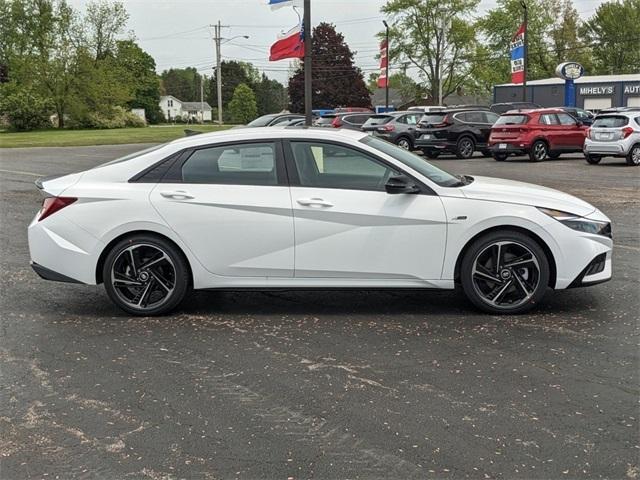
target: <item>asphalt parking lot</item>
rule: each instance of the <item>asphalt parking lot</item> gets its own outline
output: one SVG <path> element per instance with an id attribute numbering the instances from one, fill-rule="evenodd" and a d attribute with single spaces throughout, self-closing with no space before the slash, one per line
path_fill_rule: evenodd
<path id="1" fill-rule="evenodd" d="M 41 204 L 33 182 L 38 176 L 77 171 L 144 147 L 126 145 L 103 147 L 0 149 L 0 329 L 0 478 L 149 478 L 154 480 L 188 478 L 640 478 L 639 380 L 640 288 L 640 170 L 611 159 L 590 167 L 577 155 L 537 164 L 515 159 L 503 163 L 480 157 L 465 161 L 445 157 L 432 162 L 454 173 L 505 177 L 562 189 L 594 204 L 614 220 L 614 280 L 596 287 L 549 293 L 538 310 L 528 315 L 501 317 L 478 314 L 457 292 L 345 292 L 193 293 L 178 313 L 162 318 L 128 318 L 111 304 L 101 288 L 44 282 L 30 270 L 25 228 Z"/>

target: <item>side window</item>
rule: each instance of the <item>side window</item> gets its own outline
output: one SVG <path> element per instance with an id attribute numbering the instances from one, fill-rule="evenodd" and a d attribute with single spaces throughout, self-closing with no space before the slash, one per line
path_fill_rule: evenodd
<path id="1" fill-rule="evenodd" d="M 472 112 L 467 112 L 466 115 L 467 122 L 472 123 L 484 123 L 484 112 L 474 111 Z"/>
<path id="2" fill-rule="evenodd" d="M 416 125 L 421 115 L 411 114 L 406 116 L 407 122 L 410 125 Z"/>
<path id="3" fill-rule="evenodd" d="M 483 123 L 494 124 L 498 119 L 499 117 L 500 116 L 492 112 L 484 112 L 483 114 L 485 118 L 485 122 Z"/>
<path id="4" fill-rule="evenodd" d="M 557 116 L 561 125 L 570 126 L 574 126 L 577 124 L 576 123 L 575 119 L 571 116 L 565 113 L 558 113 Z"/>
<path id="5" fill-rule="evenodd" d="M 396 122 L 403 124 L 407 124 L 407 116 L 403 115 L 403 116 L 396 117 Z"/>
<path id="6" fill-rule="evenodd" d="M 198 183 L 244 185 L 277 185 L 276 158 L 276 152 L 275 143 L 264 143 L 242 144 L 213 147 L 196 150 L 185 162 L 182 166 L 182 179 L 184 183 Z"/>
<path id="7" fill-rule="evenodd" d="M 389 177 L 398 173 L 366 154 L 353 149 L 337 145 L 312 142 L 291 142 L 295 166 L 300 180 L 300 185 L 304 187 L 331 188 L 384 191 L 384 185 Z"/>
<path id="8" fill-rule="evenodd" d="M 540 116 L 540 122 L 541 124 L 550 125 L 559 125 L 559 122 L 555 114 L 545 114 Z"/>

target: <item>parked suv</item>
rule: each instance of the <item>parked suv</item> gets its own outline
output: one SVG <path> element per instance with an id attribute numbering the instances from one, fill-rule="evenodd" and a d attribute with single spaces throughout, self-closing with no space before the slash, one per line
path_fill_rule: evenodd
<path id="1" fill-rule="evenodd" d="M 606 114 L 597 116 L 592 126 L 587 132 L 587 137 L 584 144 L 584 152 L 587 163 L 596 164 L 604 157 L 609 156 L 626 158 L 627 165 L 640 166 L 640 111 L 629 110 L 611 114 Z"/>
<path id="2" fill-rule="evenodd" d="M 304 120 L 304 116 L 299 114 L 285 113 L 280 113 L 276 114 L 270 114 L 264 115 L 255 119 L 247 124 L 246 127 L 265 127 L 286 124 L 293 120 L 302 118 Z"/>
<path id="3" fill-rule="evenodd" d="M 322 115 L 316 122 L 314 126 L 340 128 L 344 128 L 354 130 L 360 130 L 365 123 L 373 114 L 371 113 L 337 113 L 333 114 Z"/>
<path id="4" fill-rule="evenodd" d="M 494 158 L 499 161 L 503 161 L 511 154 L 528 154 L 532 161 L 542 161 L 548 158 L 554 159 L 563 153 L 578 152 L 582 151 L 586 133 L 586 127 L 569 114 L 560 109 L 545 109 L 514 111 L 508 112 L 500 117 L 492 127 L 489 142 L 489 147 Z"/>
<path id="5" fill-rule="evenodd" d="M 590 112 L 583 109 L 578 108 L 574 107 L 559 107 L 560 109 L 573 116 L 577 120 L 588 126 L 592 124 L 594 120 L 595 116 Z"/>
<path id="6" fill-rule="evenodd" d="M 404 149 L 412 151 L 415 147 L 415 139 L 416 126 L 423 114 L 420 112 L 401 111 L 403 112 L 391 112 L 383 114 L 372 115 L 363 125 L 362 130 L 395 144 Z"/>
<path id="7" fill-rule="evenodd" d="M 479 150 L 486 156 L 490 156 L 487 144 L 492 125 L 498 120 L 499 116 L 486 108 L 478 107 L 452 108 L 437 112 L 430 112 L 422 117 L 416 130 L 416 147 L 422 149 L 426 157 L 435 158 L 443 152 L 453 153 L 459 158 L 471 158 L 475 150 Z"/>

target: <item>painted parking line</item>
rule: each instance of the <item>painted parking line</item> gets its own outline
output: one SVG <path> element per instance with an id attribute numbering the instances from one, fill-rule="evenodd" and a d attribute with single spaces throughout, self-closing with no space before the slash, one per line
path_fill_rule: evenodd
<path id="1" fill-rule="evenodd" d="M 43 174 L 39 174 L 31 172 L 17 171 L 0 169 L 0 172 L 5 173 L 10 173 L 14 174 L 32 176 L 36 177 L 40 177 L 44 176 Z"/>

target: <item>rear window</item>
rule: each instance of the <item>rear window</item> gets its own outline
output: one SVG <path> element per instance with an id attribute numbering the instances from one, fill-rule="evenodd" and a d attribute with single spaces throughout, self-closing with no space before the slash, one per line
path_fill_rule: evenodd
<path id="1" fill-rule="evenodd" d="M 248 127 L 262 127 L 268 125 L 271 121 L 277 117 L 277 115 L 265 115 L 255 119 L 247 124 Z"/>
<path id="2" fill-rule="evenodd" d="M 369 126 L 382 125 L 388 123 L 392 118 L 391 116 L 385 115 L 375 115 L 367 119 L 363 126 Z"/>
<path id="3" fill-rule="evenodd" d="M 596 118 L 592 126 L 592 127 L 597 128 L 614 128 L 626 126 L 628 122 L 628 118 L 624 116 L 602 116 Z"/>
<path id="4" fill-rule="evenodd" d="M 496 122 L 493 126 L 504 125 L 518 125 L 527 123 L 530 118 L 526 115 L 522 115 L 519 114 L 515 115 L 502 115 Z"/>
<path id="5" fill-rule="evenodd" d="M 436 125 L 442 123 L 446 115 L 443 113 L 429 113 L 431 114 L 426 114 L 422 116 L 419 123 L 425 125 Z"/>

